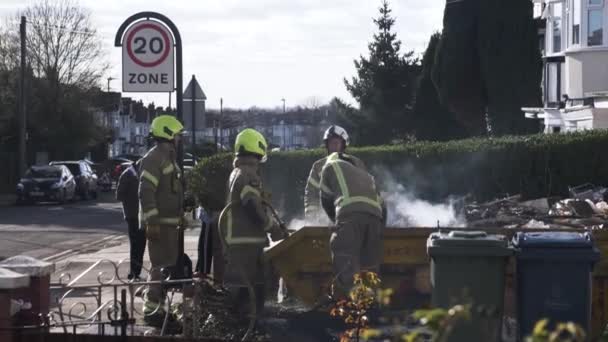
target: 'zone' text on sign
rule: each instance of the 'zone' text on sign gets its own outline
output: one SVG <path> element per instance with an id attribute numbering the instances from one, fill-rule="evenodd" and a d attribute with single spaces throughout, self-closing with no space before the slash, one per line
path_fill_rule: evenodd
<path id="1" fill-rule="evenodd" d="M 144 84 L 148 83 L 155 84 L 169 84 L 169 75 L 165 73 L 161 74 L 149 74 L 141 73 L 137 74 L 133 73 L 129 73 L 129 84 Z"/>

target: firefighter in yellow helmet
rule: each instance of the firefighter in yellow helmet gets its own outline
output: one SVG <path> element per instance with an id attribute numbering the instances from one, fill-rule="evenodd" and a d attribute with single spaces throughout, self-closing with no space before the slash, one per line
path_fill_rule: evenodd
<path id="1" fill-rule="evenodd" d="M 352 286 L 354 274 L 364 270 L 378 273 L 382 258 L 383 248 L 383 229 L 386 223 L 386 208 L 382 199 L 377 191 L 374 178 L 364 169 L 358 166 L 356 160 L 344 153 L 335 152 L 328 156 L 321 173 L 320 192 L 322 206 L 329 218 L 335 223 L 330 240 L 330 247 L 332 255 L 332 264 L 337 287 L 334 288 L 338 297 L 346 295 Z"/>
<path id="2" fill-rule="evenodd" d="M 160 281 L 164 276 L 160 270 L 176 265 L 178 255 L 178 249 L 179 227 L 182 223 L 183 213 L 183 193 L 181 173 L 176 161 L 176 148 L 184 128 L 182 124 L 174 117 L 170 115 L 162 115 L 155 118 L 151 123 L 150 134 L 157 144 L 141 159 L 140 166 L 139 194 L 140 216 L 140 227 L 145 227 L 148 246 L 149 257 L 151 264 L 148 281 Z M 156 327 L 162 327 L 165 314 L 164 304 L 166 293 L 160 285 L 151 285 L 144 299 L 144 319 L 147 324 Z"/>
<path id="3" fill-rule="evenodd" d="M 220 216 L 219 223 L 219 232 L 221 237 L 226 264 L 224 279 L 225 286 L 230 289 L 237 311 L 245 315 L 250 305 L 249 291 L 253 289 L 255 293 L 257 311 L 262 308 L 264 301 L 264 294 L 262 258 L 263 249 L 267 244 L 267 234 L 270 233 L 272 240 L 276 241 L 286 237 L 286 233 L 273 218 L 269 212 L 263 197 L 263 190 L 259 170 L 260 164 L 265 162 L 267 158 L 267 144 L 263 135 L 252 129 L 245 129 L 237 135 L 235 143 L 235 158 L 233 164 L 233 170 L 229 178 L 227 204 Z"/>

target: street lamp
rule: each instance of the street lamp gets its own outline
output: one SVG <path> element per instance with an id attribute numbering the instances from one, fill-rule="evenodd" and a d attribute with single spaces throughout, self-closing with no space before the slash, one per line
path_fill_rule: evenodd
<path id="1" fill-rule="evenodd" d="M 113 79 L 114 80 L 116 79 L 112 77 L 108 77 L 107 80 L 107 92 L 110 92 L 110 83 Z"/>
<path id="2" fill-rule="evenodd" d="M 282 98 L 281 100 L 283 103 L 283 114 L 287 113 L 286 112 L 285 103 L 285 98 Z"/>

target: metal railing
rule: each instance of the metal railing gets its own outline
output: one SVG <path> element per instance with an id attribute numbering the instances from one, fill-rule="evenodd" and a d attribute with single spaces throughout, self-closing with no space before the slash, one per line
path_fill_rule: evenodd
<path id="1" fill-rule="evenodd" d="M 59 332 L 66 334 L 77 334 L 82 333 L 104 335 L 165 335 L 172 304 L 176 293 L 183 293 L 185 288 L 193 286 L 194 279 L 171 279 L 168 270 L 162 269 L 163 279 L 156 281 L 133 281 L 121 276 L 120 272 L 121 266 L 130 264 L 128 259 L 117 262 L 104 259 L 95 262 L 85 270 L 74 277 L 69 273 L 62 273 L 56 282 L 51 284 L 50 288 L 51 300 L 51 310 L 47 316 L 40 316 L 39 324 L 15 327 L 14 330 L 18 330 L 22 333 L 34 333 L 42 331 Z M 167 300 L 163 303 L 159 303 L 152 312 L 143 313 L 143 300 L 138 302 L 137 297 L 145 298 L 149 290 L 149 285 L 160 285 L 167 293 Z M 164 323 L 161 330 L 137 324 L 137 319 L 157 314 L 164 311 Z M 143 273 L 150 273 L 149 269 L 142 267 Z M 96 278 L 94 282 L 90 281 L 91 275 Z"/>

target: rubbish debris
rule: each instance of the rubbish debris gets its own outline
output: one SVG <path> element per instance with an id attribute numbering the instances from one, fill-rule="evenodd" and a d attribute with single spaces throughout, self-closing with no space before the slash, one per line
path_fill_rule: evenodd
<path id="1" fill-rule="evenodd" d="M 558 216 L 565 216 L 592 217 L 595 213 L 593 207 L 595 207 L 594 203 L 589 203 L 585 200 L 577 199 L 566 199 L 556 203 L 549 212 L 549 215 Z"/>
<path id="2" fill-rule="evenodd" d="M 534 219 L 533 219 L 521 227 L 526 228 L 550 228 L 550 226 L 541 221 L 538 221 Z"/>
<path id="3" fill-rule="evenodd" d="M 608 203 L 604 200 L 608 198 L 608 188 L 587 183 L 582 185 L 569 188 L 572 198 L 560 199 L 552 197 L 533 199 L 522 201 L 522 195 L 511 196 L 483 203 L 470 203 L 463 208 L 468 227 L 486 227 L 490 226 L 517 229 L 521 228 L 566 229 L 576 228 L 601 229 L 608 223 Z"/>
<path id="4" fill-rule="evenodd" d="M 608 188 L 599 186 L 589 183 L 586 183 L 581 185 L 569 188 L 569 192 L 571 197 L 575 199 L 585 200 L 588 199 L 595 203 L 602 201 L 608 196 Z"/>
<path id="5" fill-rule="evenodd" d="M 607 215 L 608 217 L 608 203 L 604 201 L 603 201 L 596 203 L 596 207 L 602 215 Z"/>

